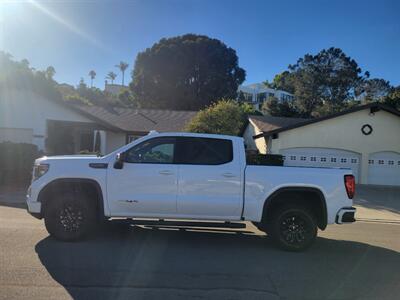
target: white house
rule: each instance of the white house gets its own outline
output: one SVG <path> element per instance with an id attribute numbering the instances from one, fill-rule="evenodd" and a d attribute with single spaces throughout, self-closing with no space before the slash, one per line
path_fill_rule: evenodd
<path id="1" fill-rule="evenodd" d="M 164 131 L 181 131 L 190 120 L 197 112 L 142 109 L 129 109 L 117 107 L 106 108 L 94 106 L 81 106 L 69 105 L 64 102 L 47 99 L 29 90 L 1 90 L 0 95 L 0 142 L 8 141 L 18 143 L 27 143 L 36 145 L 44 154 L 72 154 L 84 150 L 93 151 L 96 144 L 96 138 L 100 138 L 100 153 L 106 154 L 125 144 L 133 139 L 146 134 L 151 130 Z"/>
<path id="2" fill-rule="evenodd" d="M 352 169 L 358 183 L 384 185 L 400 185 L 400 112 L 387 106 L 373 103 L 361 106 L 335 114 L 320 118 L 304 120 L 305 119 L 278 118 L 267 116 L 251 116 L 244 134 L 248 149 L 258 149 L 260 153 L 283 154 L 287 166 L 296 166 L 336 167 Z"/>
<path id="3" fill-rule="evenodd" d="M 264 101 L 271 97 L 274 97 L 278 99 L 278 101 L 291 101 L 295 98 L 293 95 L 285 91 L 268 88 L 265 84 L 261 83 L 254 83 L 256 84 L 245 85 L 239 86 L 238 91 L 239 95 L 238 100 L 249 103 L 253 105 L 255 109 L 260 110 Z"/>
<path id="4" fill-rule="evenodd" d="M 123 90 L 128 88 L 128 87 L 123 85 L 117 84 L 109 84 L 106 79 L 105 84 L 105 86 L 104 91 L 114 95 L 118 96 L 119 93 Z"/>

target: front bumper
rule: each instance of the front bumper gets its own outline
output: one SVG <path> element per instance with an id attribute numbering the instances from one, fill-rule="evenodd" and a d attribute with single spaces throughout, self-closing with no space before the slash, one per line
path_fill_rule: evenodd
<path id="1" fill-rule="evenodd" d="M 28 213 L 29 213 L 36 218 L 40 219 L 42 218 L 41 209 L 41 202 L 33 201 L 33 200 L 30 194 L 30 192 L 28 189 L 28 193 L 26 197 L 27 209 Z"/>
<path id="2" fill-rule="evenodd" d="M 352 223 L 356 221 L 355 218 L 355 216 L 356 208 L 352 207 L 346 207 L 341 209 L 340 209 L 336 216 L 336 222 L 337 224 Z"/>

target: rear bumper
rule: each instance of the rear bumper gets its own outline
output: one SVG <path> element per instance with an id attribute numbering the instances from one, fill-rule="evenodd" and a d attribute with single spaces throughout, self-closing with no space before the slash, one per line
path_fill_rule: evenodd
<path id="1" fill-rule="evenodd" d="M 337 224 L 352 223 L 356 221 L 355 218 L 355 216 L 356 208 L 352 207 L 346 207 L 341 209 L 340 209 L 336 216 L 336 222 Z"/>

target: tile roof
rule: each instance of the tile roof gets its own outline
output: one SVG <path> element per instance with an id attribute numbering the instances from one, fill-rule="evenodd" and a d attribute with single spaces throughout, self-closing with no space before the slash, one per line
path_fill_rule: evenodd
<path id="1" fill-rule="evenodd" d="M 155 109 L 134 109 L 118 107 L 83 106 L 76 106 L 80 111 L 91 116 L 99 121 L 107 123 L 112 126 L 126 132 L 148 132 L 151 130 L 155 130 L 161 132 L 182 131 L 185 126 L 197 113 L 196 111 L 179 111 Z"/>

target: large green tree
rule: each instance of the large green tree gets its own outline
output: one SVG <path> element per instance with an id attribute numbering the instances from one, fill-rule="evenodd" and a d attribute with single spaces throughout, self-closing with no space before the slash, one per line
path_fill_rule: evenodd
<path id="1" fill-rule="evenodd" d="M 388 95 L 383 99 L 382 100 L 383 103 L 392 107 L 396 109 L 400 110 L 400 85 L 396 87 L 392 87 Z"/>
<path id="2" fill-rule="evenodd" d="M 389 82 L 383 79 L 373 78 L 375 79 L 368 79 L 362 81 L 357 89 L 358 98 L 363 102 L 383 101 L 389 94 L 393 90 Z"/>
<path id="3" fill-rule="evenodd" d="M 275 97 L 269 97 L 263 104 L 261 109 L 264 114 L 267 115 L 282 117 L 301 117 L 304 116 L 300 113 L 298 111 L 292 102 L 288 101 L 281 101 L 281 102 Z"/>
<path id="4" fill-rule="evenodd" d="M 217 39 L 213 39 L 203 35 L 188 34 L 185 35 L 161 40 L 143 52 L 139 53 L 136 59 L 133 74 L 133 80 L 130 87 L 136 100 L 141 107 L 184 110 L 196 110 L 204 108 L 217 99 L 224 98 L 235 98 L 238 86 L 245 80 L 245 71 L 238 66 L 238 58 L 235 51 Z"/>
<path id="5" fill-rule="evenodd" d="M 367 95 L 372 96 L 373 93 L 377 94 L 378 86 L 383 87 L 383 82 L 368 81 L 369 73 L 367 72 L 363 73 L 355 60 L 345 54 L 341 49 L 332 47 L 331 48 L 322 50 L 315 55 L 307 54 L 297 60 L 295 64 L 289 65 L 288 70 L 276 75 L 271 83 L 266 82 L 267 85 L 273 88 L 285 90 L 294 94 L 295 98 L 294 108 L 298 111 L 299 115 L 306 117 L 313 117 L 316 111 L 318 115 L 332 113 L 347 107 L 352 100 L 361 95 Z M 375 92 L 373 92 L 375 86 Z"/>
<path id="6" fill-rule="evenodd" d="M 356 89 L 368 74 L 362 75 L 361 70 L 356 61 L 345 54 L 340 48 L 333 48 L 324 49 L 315 55 L 306 54 L 304 57 L 299 59 L 296 64 L 288 66 L 290 73 L 298 108 L 307 115 L 311 115 L 314 109 L 324 104 L 327 104 L 333 107 L 341 106 L 345 102 L 353 99 L 356 95 Z"/>
<path id="7" fill-rule="evenodd" d="M 283 72 L 278 74 L 274 76 L 274 78 L 272 82 L 265 81 L 264 84 L 269 87 L 275 89 L 279 90 L 283 90 L 285 91 L 293 94 L 295 92 L 294 87 L 293 80 L 293 76 L 289 71 L 285 71 Z"/>

